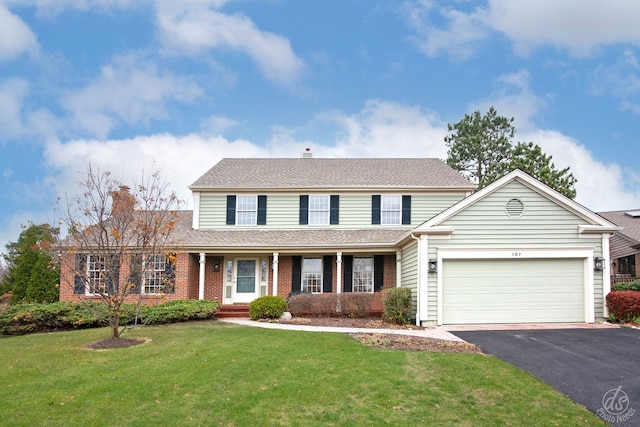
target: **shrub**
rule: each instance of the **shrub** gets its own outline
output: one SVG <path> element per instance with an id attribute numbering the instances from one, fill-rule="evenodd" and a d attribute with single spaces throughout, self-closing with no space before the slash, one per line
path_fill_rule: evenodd
<path id="1" fill-rule="evenodd" d="M 13 306 L 4 313 L 0 314 L 0 334 L 14 335 L 57 330 L 64 330 L 101 327 L 108 326 L 108 309 L 105 303 L 93 302 L 72 303 L 63 301 L 50 304 L 21 304 Z M 158 324 L 201 319 L 209 319 L 214 317 L 220 305 L 217 301 L 200 300 L 184 300 L 170 302 L 156 306 L 143 306 L 139 307 L 133 304 L 124 304 L 121 308 L 120 326 L 132 323 L 136 320 L 143 324 Z"/>
<path id="2" fill-rule="evenodd" d="M 192 320 L 200 320 L 214 318 L 219 306 L 219 301 L 203 300 L 177 300 L 154 306 L 142 306 L 140 311 L 141 315 L 142 323 L 148 325 L 153 325 L 180 322 Z"/>
<path id="3" fill-rule="evenodd" d="M 295 316 L 311 315 L 321 317 L 367 317 L 371 312 L 372 302 L 374 298 L 374 294 L 368 293 L 329 293 L 319 294 L 301 293 L 290 296 L 288 300 L 288 307 L 290 312 Z"/>
<path id="4" fill-rule="evenodd" d="M 384 293 L 383 301 L 384 309 L 384 317 L 391 322 L 399 324 L 409 324 L 414 317 L 413 313 L 412 296 L 412 291 L 408 288 L 391 288 L 383 291 Z"/>
<path id="5" fill-rule="evenodd" d="M 612 285 L 612 291 L 640 291 L 640 280 L 635 280 L 637 281 L 629 282 L 622 282 Z"/>
<path id="6" fill-rule="evenodd" d="M 607 307 L 611 315 L 613 315 L 617 320 L 625 322 L 632 322 L 635 318 L 640 317 L 640 292 L 634 291 L 611 291 L 606 297 L 606 301 Z"/>
<path id="7" fill-rule="evenodd" d="M 272 319 L 279 318 L 287 309 L 287 303 L 285 299 L 279 296 L 262 296 L 251 302 L 249 306 L 250 316 L 252 320 L 263 319 Z"/>

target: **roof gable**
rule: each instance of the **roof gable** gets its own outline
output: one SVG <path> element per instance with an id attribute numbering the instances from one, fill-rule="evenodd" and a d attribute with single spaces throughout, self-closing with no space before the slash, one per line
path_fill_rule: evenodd
<path id="1" fill-rule="evenodd" d="M 515 170 L 442 212 L 416 228 L 415 232 L 437 232 L 439 227 L 446 221 L 469 207 L 475 204 L 512 182 L 516 181 L 584 220 L 588 225 L 581 226 L 581 232 L 615 232 L 620 228 L 576 202 L 572 200 L 520 170 Z"/>
<path id="2" fill-rule="evenodd" d="M 347 189 L 397 189 L 404 188 L 435 189 L 448 189 L 471 191 L 476 187 L 440 159 L 426 158 L 383 159 L 379 158 L 355 159 L 284 158 L 256 159 L 244 159 L 223 159 L 203 175 L 189 187 L 193 190 L 244 189 Z"/>

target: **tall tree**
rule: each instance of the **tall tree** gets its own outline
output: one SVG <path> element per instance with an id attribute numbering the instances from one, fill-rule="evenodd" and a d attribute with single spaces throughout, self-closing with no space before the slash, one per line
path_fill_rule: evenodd
<path id="1" fill-rule="evenodd" d="M 102 172 L 90 167 L 80 183 L 82 196 L 72 201 L 67 201 L 61 223 L 67 226 L 69 235 L 63 242 L 62 268 L 73 273 L 74 281 L 65 285 L 83 289 L 80 295 L 88 294 L 99 297 L 108 307 L 108 317 L 112 338 L 119 338 L 121 331 L 119 324 L 122 306 L 127 301 L 133 299 L 140 301 L 140 289 L 147 273 L 159 263 L 167 267 L 175 265 L 175 253 L 168 247 L 177 243 L 170 240 L 179 218 L 179 209 L 183 204 L 158 172 L 142 177 L 142 181 L 131 188 L 114 179 L 110 172 Z M 174 269 L 169 268 L 161 272 L 163 283 L 154 293 L 167 289 L 170 285 Z M 123 278 L 121 272 L 128 272 Z"/>
<path id="2" fill-rule="evenodd" d="M 30 224 L 20 234 L 17 241 L 6 245 L 7 253 L 3 255 L 7 265 L 7 271 L 0 287 L 2 293 L 12 292 L 11 303 L 34 302 L 44 303 L 58 301 L 59 270 L 52 255 L 52 249 L 58 237 L 58 229 L 52 227 L 47 224 Z"/>
<path id="3" fill-rule="evenodd" d="M 478 185 L 478 189 L 483 188 L 515 169 L 520 169 L 566 196 L 573 199 L 576 195 L 575 185 L 577 181 L 570 171 L 569 167 L 558 170 L 552 160 L 552 156 L 546 155 L 538 145 L 531 142 L 527 143 L 518 142 L 514 144 L 513 139 L 516 133 L 513 123 L 514 118 L 508 119 L 498 115 L 492 106 L 484 116 L 478 111 L 464 117 L 461 121 L 453 125 L 448 125 L 449 134 L 444 138 L 448 151 L 447 164 Z"/>
<path id="4" fill-rule="evenodd" d="M 478 185 L 478 189 L 482 188 L 499 178 L 504 163 L 508 162 L 510 157 L 511 141 L 515 134 L 515 129 L 512 124 L 514 118 L 508 119 L 498 115 L 492 106 L 484 116 L 478 110 L 470 115 L 466 114 L 463 119 L 454 125 L 448 124 L 449 134 L 444 138 L 448 151 L 447 164 Z"/>

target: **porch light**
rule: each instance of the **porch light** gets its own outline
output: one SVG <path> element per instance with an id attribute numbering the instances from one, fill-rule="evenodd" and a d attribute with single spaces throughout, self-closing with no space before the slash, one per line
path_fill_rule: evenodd
<path id="1" fill-rule="evenodd" d="M 595 257 L 594 260 L 594 270 L 598 271 L 602 271 L 604 269 L 604 265 L 605 259 L 602 257 Z"/>
<path id="2" fill-rule="evenodd" d="M 219 259 L 215 259 L 213 264 L 213 268 L 214 272 L 219 272 L 220 270 L 220 261 Z"/>
<path id="3" fill-rule="evenodd" d="M 430 273 L 434 273 L 437 272 L 437 259 L 429 259 L 428 270 Z"/>

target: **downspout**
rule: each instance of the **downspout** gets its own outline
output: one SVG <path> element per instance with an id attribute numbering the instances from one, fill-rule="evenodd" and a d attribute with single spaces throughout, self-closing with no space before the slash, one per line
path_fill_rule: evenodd
<path id="1" fill-rule="evenodd" d="M 421 261 L 420 252 L 420 238 L 416 237 L 414 233 L 411 233 L 410 236 L 413 239 L 417 241 L 417 270 L 416 275 L 417 279 L 416 294 L 417 305 L 416 306 L 416 326 L 421 326 L 420 319 L 420 307 L 421 303 L 420 298 L 420 284 L 421 276 L 420 274 L 421 270 L 420 259 Z"/>

